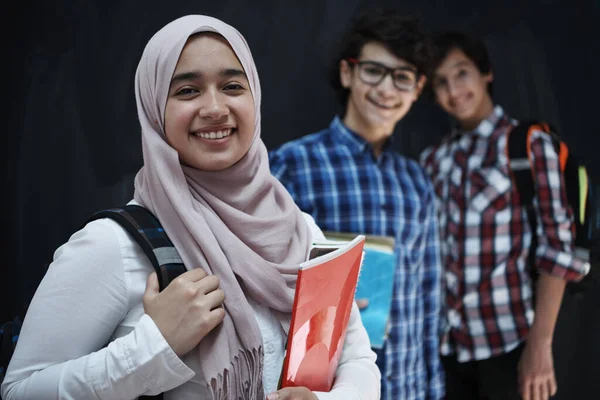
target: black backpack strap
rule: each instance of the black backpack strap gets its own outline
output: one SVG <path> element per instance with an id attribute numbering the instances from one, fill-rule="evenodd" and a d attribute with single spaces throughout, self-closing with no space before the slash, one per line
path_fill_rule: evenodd
<path id="1" fill-rule="evenodd" d="M 557 154 L 560 154 L 560 139 L 551 126 L 544 122 L 532 121 L 522 121 L 515 127 L 508 131 L 507 148 L 507 154 L 509 163 L 510 171 L 514 179 L 513 180 L 517 187 L 517 191 L 519 194 L 520 204 L 527 206 L 532 205 L 535 192 L 535 185 L 529 153 L 530 133 L 533 129 L 538 128 L 549 135 L 552 141 Z"/>
<path id="2" fill-rule="evenodd" d="M 523 122 L 508 131 L 507 146 L 507 153 L 510 172 L 512 176 L 512 180 L 516 187 L 519 198 L 519 204 L 525 208 L 528 220 L 532 233 L 532 240 L 528 255 L 528 266 L 533 279 L 537 279 L 537 272 L 535 268 L 535 264 L 537 243 L 537 220 L 535 212 L 533 208 L 533 200 L 535 187 L 533 177 L 532 168 L 529 157 L 528 144 L 529 146 L 529 130 L 532 124 L 529 122 Z"/>
<path id="3" fill-rule="evenodd" d="M 178 276 L 187 271 L 176 249 L 164 230 L 158 220 L 150 211 L 143 207 L 135 205 L 126 205 L 125 207 L 103 210 L 95 213 L 86 221 L 86 224 L 97 219 L 109 218 L 120 224 L 134 239 L 144 252 L 151 262 L 158 276 L 159 286 L 161 291 L 167 287 L 170 282 Z"/>
<path id="4" fill-rule="evenodd" d="M 86 224 L 97 219 L 109 218 L 115 221 L 128 232 L 142 249 L 152 264 L 157 274 L 159 283 L 160 291 L 164 290 L 173 279 L 187 271 L 176 249 L 158 220 L 150 211 L 143 207 L 135 205 L 127 205 L 123 207 L 98 211 L 93 214 L 86 222 Z M 138 400 L 163 400 L 163 393 L 153 396 L 140 396 Z"/>
<path id="5" fill-rule="evenodd" d="M 532 171 L 528 149 L 528 143 L 529 129 L 531 124 L 527 122 L 522 122 L 508 132 L 507 147 L 507 154 L 511 173 L 519 195 L 519 203 L 525 207 L 532 205 L 534 194 L 534 184 Z"/>
<path id="6" fill-rule="evenodd" d="M 13 320 L 5 323 L 0 326 L 0 383 L 3 379 L 8 366 L 18 339 L 22 323 L 19 317 L 15 317 Z"/>
<path id="7" fill-rule="evenodd" d="M 519 196 L 519 203 L 526 208 L 527 216 L 532 232 L 532 242 L 529 250 L 528 261 L 531 269 L 535 264 L 535 253 L 537 245 L 537 220 L 535 212 L 533 208 L 533 200 L 535 193 L 535 185 L 529 151 L 530 140 L 529 136 L 531 131 L 536 128 L 548 134 L 552 140 L 555 149 L 559 154 L 560 150 L 560 138 L 551 127 L 547 123 L 532 120 L 528 121 L 522 121 L 515 127 L 508 131 L 507 146 L 507 155 L 511 174 Z"/>

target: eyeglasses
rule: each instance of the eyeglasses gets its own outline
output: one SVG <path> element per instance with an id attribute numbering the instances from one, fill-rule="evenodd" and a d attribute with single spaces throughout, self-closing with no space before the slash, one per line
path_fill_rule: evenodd
<path id="1" fill-rule="evenodd" d="M 395 88 L 401 91 L 410 91 L 414 90 L 417 84 L 418 76 L 417 71 L 413 68 L 407 66 L 395 68 L 390 68 L 380 63 L 373 61 L 360 61 L 354 58 L 350 58 L 347 60 L 350 64 L 358 66 L 358 75 L 360 80 L 366 84 L 373 86 L 377 86 L 389 74 L 391 74 L 393 83 Z"/>

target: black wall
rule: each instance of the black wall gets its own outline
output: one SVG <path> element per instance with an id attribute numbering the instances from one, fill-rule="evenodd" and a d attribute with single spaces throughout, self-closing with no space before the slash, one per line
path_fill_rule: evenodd
<path id="1" fill-rule="evenodd" d="M 133 76 L 144 45 L 154 32 L 176 17 L 193 12 L 216 16 L 238 28 L 248 40 L 258 67 L 263 89 L 263 138 L 269 149 L 326 126 L 336 111 L 333 95 L 327 84 L 325 71 L 332 47 L 359 6 L 394 5 L 421 18 L 428 29 L 467 28 L 482 35 L 488 43 L 495 66 L 495 97 L 513 117 L 545 118 L 557 126 L 573 150 L 586 161 L 600 183 L 600 158 L 596 155 L 598 147 L 597 111 L 600 82 L 598 71 L 600 0 L 493 0 L 485 1 L 465 0 L 423 0 L 408 2 L 341 0 L 284 1 L 141 1 L 91 0 L 78 2 L 30 0 L 4 6 L 2 74 L 4 136 L 2 150 L 4 187 L 2 222 L 2 247 L 0 289 L 0 322 L 21 311 L 33 294 L 55 249 L 68 238 L 93 211 L 127 202 L 133 194 L 132 178 L 142 162 L 133 90 Z M 560 399 L 594 399 L 600 397 L 599 363 L 600 353 L 600 293 L 596 291 L 579 300 L 566 298 L 557 329 L 555 347 Z M 397 129 L 395 145 L 399 151 L 413 158 L 448 131 L 449 120 L 429 101 L 420 101 Z"/>

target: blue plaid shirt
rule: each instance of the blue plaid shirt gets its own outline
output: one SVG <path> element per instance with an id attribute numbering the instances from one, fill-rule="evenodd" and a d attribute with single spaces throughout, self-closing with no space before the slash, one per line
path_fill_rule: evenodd
<path id="1" fill-rule="evenodd" d="M 438 231 L 432 185 L 418 164 L 395 153 L 387 146 L 376 160 L 372 148 L 364 139 L 352 132 L 336 116 L 329 128 L 288 143 L 270 154 L 271 172 L 284 184 L 301 210 L 312 215 L 322 230 L 390 236 L 395 237 L 398 260 L 390 319 L 390 329 L 385 348 L 385 369 L 382 373 L 382 398 L 408 400 L 441 399 L 444 393 L 444 384 L 439 355 L 439 331 L 441 268 Z"/>

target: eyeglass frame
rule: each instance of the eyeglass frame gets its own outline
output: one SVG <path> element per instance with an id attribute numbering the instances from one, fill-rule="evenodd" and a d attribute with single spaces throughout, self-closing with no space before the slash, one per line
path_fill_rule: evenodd
<path id="1" fill-rule="evenodd" d="M 381 78 L 376 83 L 366 82 L 362 77 L 359 70 L 358 76 L 361 81 L 366 84 L 374 87 L 380 84 L 388 75 L 392 74 L 392 81 L 393 85 L 397 90 L 405 92 L 409 92 L 413 90 L 417 87 L 419 79 L 421 75 L 417 70 L 411 67 L 407 66 L 398 67 L 394 68 L 390 68 L 383 64 L 375 61 L 367 60 L 362 61 L 355 58 L 349 58 L 345 60 L 350 64 L 360 67 L 366 64 L 370 64 L 382 68 L 384 72 Z M 402 88 L 398 87 L 393 77 L 393 73 L 397 71 L 406 71 L 415 73 L 415 82 L 412 87 L 408 88 Z"/>

